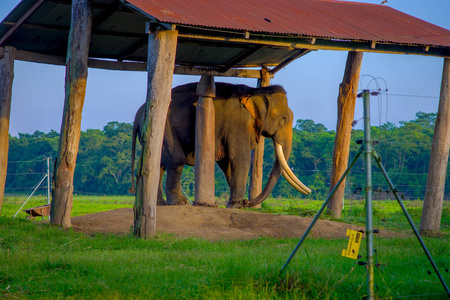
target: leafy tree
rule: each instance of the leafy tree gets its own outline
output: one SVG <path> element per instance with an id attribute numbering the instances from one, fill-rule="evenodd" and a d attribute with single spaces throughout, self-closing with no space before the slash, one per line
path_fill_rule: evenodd
<path id="1" fill-rule="evenodd" d="M 296 121 L 296 125 L 294 127 L 297 131 L 316 132 L 322 132 L 327 131 L 327 129 L 324 125 L 320 123 L 316 124 L 313 120 L 309 119 L 303 120 L 304 119 L 300 119 Z"/>
<path id="2" fill-rule="evenodd" d="M 101 130 L 91 129 L 82 132 L 74 180 L 75 193 L 114 194 L 127 194 L 131 183 L 130 165 L 132 125 L 128 123 L 110 122 Z M 379 142 L 373 147 L 381 157 L 384 165 L 394 183 L 406 198 L 423 198 L 425 189 L 429 158 L 436 114 L 430 113 L 418 112 L 414 120 L 400 122 L 398 126 L 392 123 L 372 127 L 372 138 Z M 272 191 L 272 196 L 297 197 L 324 199 L 328 193 L 335 132 L 326 128 L 323 124 L 317 124 L 313 121 L 299 119 L 296 123 L 293 132 L 293 141 L 289 164 L 295 174 L 313 190 L 310 196 L 304 196 L 292 189 L 282 177 Z M 53 130 L 48 133 L 36 131 L 32 134 L 21 134 L 17 137 L 10 137 L 8 173 L 6 184 L 8 192 L 28 191 L 19 189 L 33 186 L 46 170 L 44 156 L 56 157 L 59 143 L 59 134 Z M 346 197 L 361 197 L 365 186 L 364 159 L 359 159 L 349 174 L 346 183 Z M 266 138 L 263 169 L 263 185 L 268 180 L 275 158 L 272 140 Z M 190 197 L 194 196 L 194 168 L 185 166 L 181 184 L 185 193 Z M 220 169 L 216 165 L 216 196 L 228 197 L 229 191 L 228 185 Z M 350 147 L 350 160 L 362 146 L 356 142 L 364 139 L 364 131 L 353 129 Z M 384 193 L 388 187 L 378 168 L 373 167 L 374 189 Z"/>

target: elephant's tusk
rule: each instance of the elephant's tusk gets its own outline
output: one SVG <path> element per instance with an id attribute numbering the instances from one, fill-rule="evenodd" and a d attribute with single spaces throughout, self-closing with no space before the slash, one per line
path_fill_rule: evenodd
<path id="1" fill-rule="evenodd" d="M 284 170 L 283 168 L 282 170 L 282 174 L 286 181 L 295 189 L 301 193 L 307 195 L 308 193 L 294 182 Z"/>
<path id="2" fill-rule="evenodd" d="M 282 174 L 288 182 L 290 184 L 297 190 L 303 194 L 307 195 L 307 194 L 311 193 L 311 190 L 298 179 L 289 167 L 286 160 L 283 152 L 282 145 L 276 142 L 275 143 L 275 149 L 277 157 L 282 167 Z"/>

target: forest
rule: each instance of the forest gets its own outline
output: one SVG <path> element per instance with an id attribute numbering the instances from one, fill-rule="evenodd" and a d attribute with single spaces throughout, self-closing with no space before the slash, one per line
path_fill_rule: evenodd
<path id="1" fill-rule="evenodd" d="M 132 123 L 109 122 L 103 129 L 89 129 L 81 133 L 80 143 L 74 180 L 74 193 L 81 195 L 126 195 L 131 184 L 131 168 L 130 164 Z M 418 112 L 414 120 L 402 121 L 397 125 L 390 123 L 372 127 L 372 137 L 375 142 L 374 148 L 381 157 L 383 163 L 395 185 L 404 199 L 423 199 L 425 193 L 429 160 L 436 114 L 430 113 Z M 313 192 L 306 197 L 295 190 L 281 177 L 272 193 L 272 197 L 315 199 L 325 199 L 329 191 L 329 180 L 331 169 L 335 130 L 329 130 L 322 124 L 309 120 L 298 119 L 295 124 L 293 132 L 293 144 L 289 164 L 294 172 Z M 59 134 L 53 130 L 47 133 L 36 131 L 32 134 L 19 133 L 18 137 L 10 137 L 8 170 L 5 194 L 23 194 L 29 192 L 39 181 L 47 170 L 45 158 L 51 157 L 50 169 L 52 171 L 58 148 Z M 347 177 L 345 197 L 353 199 L 364 197 L 364 159 L 362 155 Z M 377 165 L 373 165 L 373 176 L 374 199 L 393 199 L 388 186 Z M 194 193 L 194 167 L 185 167 L 182 179 L 182 189 L 191 198 Z M 264 176 L 266 181 L 270 173 L 274 159 L 273 145 L 271 139 L 265 139 Z M 216 166 L 216 197 L 228 198 L 228 186 L 222 172 Z M 363 130 L 353 130 L 350 155 L 351 160 L 361 146 L 356 142 L 363 139 L 364 134 Z M 38 192 L 46 193 L 45 180 Z M 445 191 L 445 199 L 449 198 L 449 191 Z"/>

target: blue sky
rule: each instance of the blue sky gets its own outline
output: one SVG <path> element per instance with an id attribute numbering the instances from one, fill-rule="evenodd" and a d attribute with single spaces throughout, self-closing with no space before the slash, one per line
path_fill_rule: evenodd
<path id="1" fill-rule="evenodd" d="M 371 114 L 373 125 L 383 124 L 387 121 L 397 123 L 402 120 L 412 120 L 418 111 L 431 112 L 437 111 L 443 63 L 443 58 L 426 57 L 411 55 L 399 55 L 364 53 L 361 75 L 365 75 L 360 82 L 360 88 L 376 88 L 377 82 L 382 89 L 388 88 L 388 96 L 372 97 Z M 335 129 L 337 116 L 336 101 L 346 62 L 347 52 L 331 51 L 315 51 L 299 59 L 276 74 L 272 83 L 283 85 L 288 94 L 289 104 L 293 111 L 295 119 L 312 119 L 318 123 L 322 123 L 329 129 Z M 10 132 L 14 137 L 19 133 L 32 133 L 36 130 L 47 132 L 53 130 L 60 131 L 64 98 L 64 67 L 21 62 L 17 61 L 15 65 L 15 74 L 11 113 Z M 83 111 L 82 130 L 91 128 L 102 129 L 109 121 L 132 122 L 136 111 L 145 100 L 146 94 L 146 73 L 140 72 L 106 71 L 89 69 L 86 98 Z M 450 29 L 450 19 L 448 15 L 450 8 L 450 0 L 388 0 L 386 5 L 444 28 Z M 1 0 L 0 9 L 0 21 L 21 1 L 17 0 Z M 195 76 L 176 76 L 174 78 L 174 86 L 200 80 Z M 255 86 L 256 79 L 238 79 L 216 78 L 216 81 L 225 81 Z M 360 119 L 363 114 L 361 102 L 358 100 L 354 119 Z M 382 0 L 361 2 L 379 4 Z M 362 129 L 362 121 L 355 128 Z M 372 81 L 372 76 L 379 79 Z"/>

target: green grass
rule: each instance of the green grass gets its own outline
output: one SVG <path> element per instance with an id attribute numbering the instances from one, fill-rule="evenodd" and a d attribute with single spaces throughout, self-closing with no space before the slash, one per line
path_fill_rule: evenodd
<path id="1" fill-rule="evenodd" d="M 72 217 L 75 216 L 104 211 L 128 207 L 132 207 L 134 203 L 134 196 L 74 196 L 72 213 Z M 14 216 L 26 199 L 26 196 L 22 196 L 9 196 L 4 199 L 2 211 L 2 216 Z M 39 206 L 47 203 L 47 198 L 44 196 L 32 196 L 23 209 Z M 28 215 L 22 211 L 16 217 L 25 217 Z"/>
<path id="2" fill-rule="evenodd" d="M 179 238 L 168 235 L 157 235 L 153 240 L 142 240 L 129 236 L 102 235 L 86 235 L 20 219 L 0 217 L 0 294 L 6 298 L 34 299 L 38 298 L 109 299 L 308 299 L 316 297 L 320 299 L 354 299 L 363 297 L 366 293 L 366 271 L 353 260 L 340 256 L 341 251 L 346 247 L 347 240 L 307 240 L 288 268 L 288 273 L 280 277 L 279 270 L 297 243 L 297 239 L 279 239 L 261 238 L 247 241 L 213 242 L 192 238 Z M 376 269 L 375 277 L 379 296 L 385 297 L 429 294 L 422 299 L 438 299 L 442 297 L 443 290 L 434 274 L 428 275 L 429 264 L 414 239 L 375 239 L 378 261 L 382 266 Z M 440 269 L 449 265 L 448 250 L 448 239 L 425 239 Z M 450 273 L 443 273 L 448 282 Z"/>
<path id="3" fill-rule="evenodd" d="M 195 238 L 181 238 L 161 233 L 151 240 L 139 240 L 130 235 L 122 236 L 99 234 L 87 235 L 61 229 L 38 222 L 25 220 L 23 215 L 15 219 L 11 218 L 25 199 L 7 197 L 5 201 L 0 222 L 0 298 L 13 299 L 280 299 L 359 299 L 366 295 L 366 269 L 355 261 L 341 256 L 341 251 L 347 247 L 347 239 L 335 240 L 307 239 L 282 276 L 278 273 L 297 243 L 299 239 L 283 239 L 261 238 L 245 241 L 225 241 L 211 242 Z M 435 274 L 428 275 L 427 271 L 432 269 L 417 240 L 413 238 L 382 239 L 375 236 L 374 247 L 378 254 L 375 262 L 381 265 L 375 269 L 376 294 L 387 299 L 408 296 L 415 299 L 445 299 L 444 290 Z M 133 197 L 85 197 L 76 196 L 74 200 L 73 215 L 133 205 Z M 285 213 L 314 216 L 322 201 L 295 201 L 291 199 L 271 199 L 263 206 L 263 210 L 274 213 Z M 437 238 L 423 238 L 446 282 L 450 284 L 450 274 L 442 270 L 450 267 L 450 236 L 445 234 Z M 408 227 L 402 224 L 406 221 L 392 201 L 375 201 L 374 206 L 374 220 L 387 218 L 387 221 L 378 221 L 389 227 L 392 223 L 402 230 Z M 344 212 L 344 219 L 353 223 L 363 223 L 365 215 L 362 203 L 347 203 Z M 405 202 L 416 221 L 421 207 L 420 202 Z M 449 207 L 446 202 L 442 222 L 444 227 L 449 225 Z M 29 207 L 45 203 L 42 197 L 32 200 Z M 365 256 L 366 251 L 364 242 L 359 253 Z"/>
<path id="4" fill-rule="evenodd" d="M 372 207 L 373 213 L 373 224 L 375 228 L 399 231 L 411 231 L 411 227 L 408 222 L 400 206 L 397 201 L 383 200 L 375 200 Z M 270 198 L 264 202 L 260 211 L 271 213 L 296 215 L 306 217 L 314 217 L 322 206 L 324 201 L 314 200 L 282 199 L 276 199 Z M 346 200 L 342 214 L 341 219 L 336 219 L 329 215 L 323 214 L 320 218 L 341 222 L 361 225 L 365 225 L 366 217 L 365 200 Z M 418 229 L 422 211 L 423 201 L 417 200 L 407 201 L 402 201 L 415 224 Z M 441 222 L 441 234 L 450 235 L 450 201 L 444 201 Z"/>

